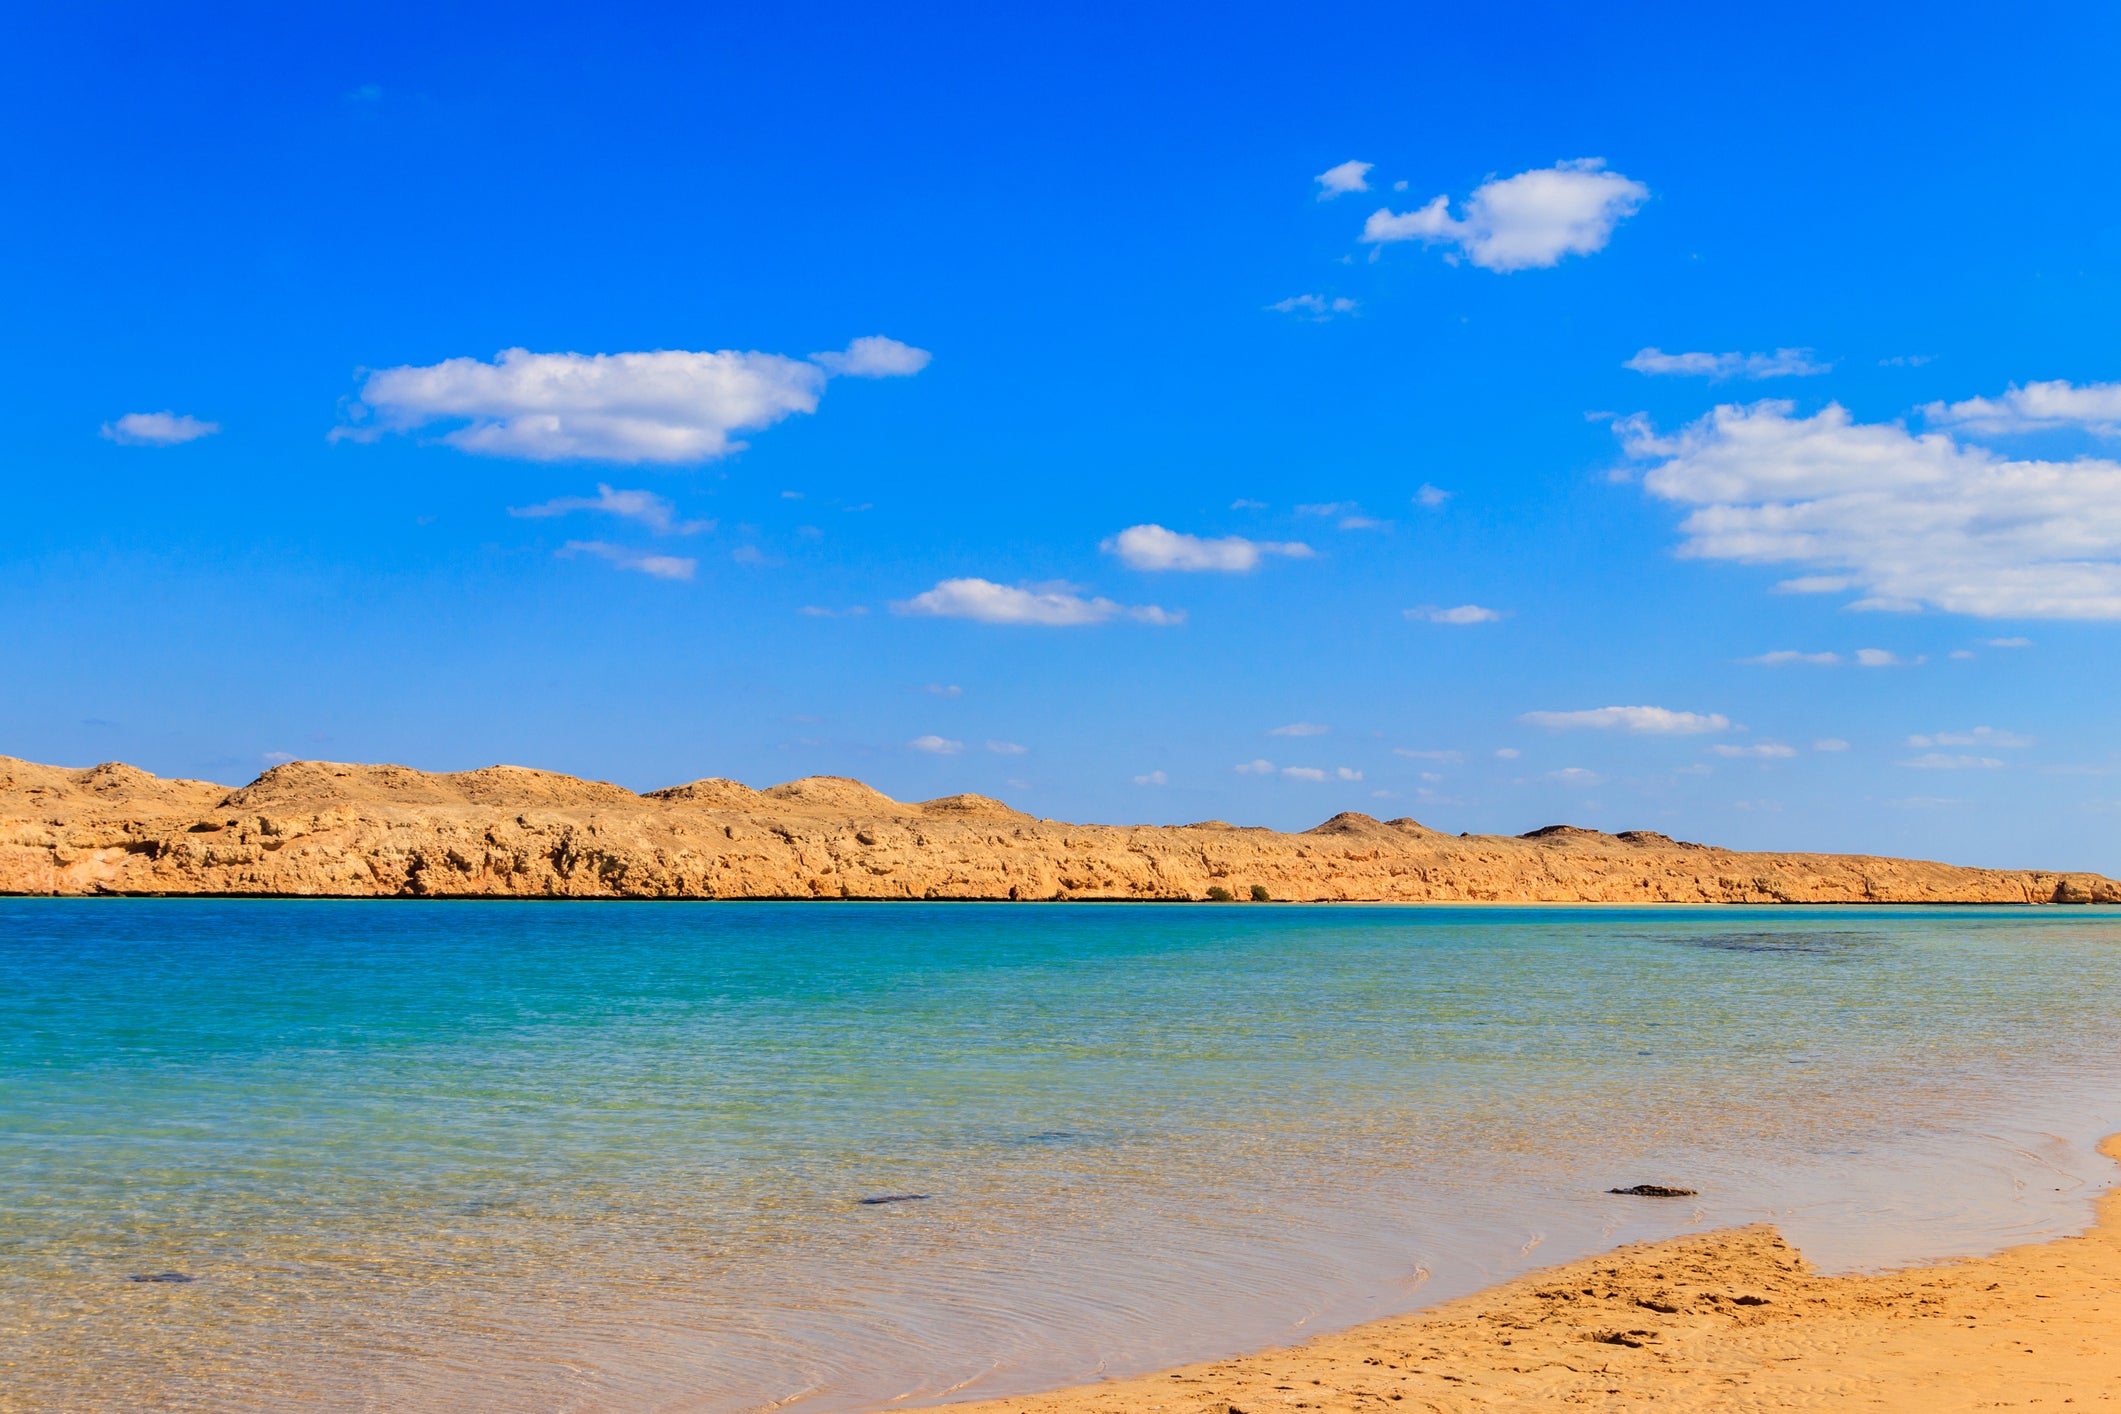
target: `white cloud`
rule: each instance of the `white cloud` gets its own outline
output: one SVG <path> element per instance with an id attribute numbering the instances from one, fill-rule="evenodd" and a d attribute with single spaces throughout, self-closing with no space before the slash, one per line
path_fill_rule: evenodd
<path id="1" fill-rule="evenodd" d="M 1703 376 L 1719 381 L 1736 378 L 1754 380 L 1822 375 L 1832 370 L 1833 364 L 1814 361 L 1811 348 L 1781 348 L 1769 354 L 1687 352 L 1668 354 L 1654 347 L 1645 347 L 1623 363 L 1623 367 L 1649 375 Z"/>
<path id="2" fill-rule="evenodd" d="M 1337 529 L 1346 530 L 1378 529 L 1387 527 L 1390 522 L 1364 515 L 1351 515 L 1342 518 L 1337 524 Z"/>
<path id="3" fill-rule="evenodd" d="M 2005 763 L 2001 759 L 1963 754 L 1951 754 L 1933 752 L 1899 763 L 1905 767 L 1920 769 L 1990 769 L 2002 767 Z"/>
<path id="4" fill-rule="evenodd" d="M 660 532 L 687 535 L 713 529 L 716 523 L 712 520 L 678 521 L 672 501 L 646 490 L 620 490 L 599 482 L 595 497 L 560 497 L 534 506 L 509 508 L 509 515 L 521 518 L 543 518 L 561 516 L 582 511 L 596 512 L 636 521 Z"/>
<path id="5" fill-rule="evenodd" d="M 1274 767 L 1272 763 L 1264 759 L 1256 759 L 1252 761 L 1236 765 L 1233 770 L 1240 774 L 1266 775 L 1273 773 Z"/>
<path id="6" fill-rule="evenodd" d="M 1448 197 L 1439 196 L 1417 210 L 1398 215 L 1383 207 L 1370 216 L 1359 239 L 1374 246 L 1409 240 L 1452 245 L 1476 266 L 1498 272 L 1556 265 L 1565 255 L 1593 253 L 1605 247 L 1617 223 L 1635 212 L 1650 195 L 1645 185 L 1604 169 L 1602 159 L 1581 159 L 1485 182 L 1464 202 L 1462 219 L 1450 216 Z"/>
<path id="7" fill-rule="evenodd" d="M 1463 760 L 1463 753 L 1455 750 L 1422 750 L 1403 748 L 1392 748 L 1393 754 L 1412 759 L 1431 760 L 1456 763 Z"/>
<path id="8" fill-rule="evenodd" d="M 2004 637 L 1984 640 L 1986 646 L 1999 649 L 2009 649 L 2026 648 L 2032 646 L 2032 642 L 2029 638 L 2021 637 Z"/>
<path id="9" fill-rule="evenodd" d="M 955 699 L 962 696 L 963 690 L 961 686 L 954 684 L 931 684 L 925 686 L 923 690 L 929 694 L 948 699 Z"/>
<path id="10" fill-rule="evenodd" d="M 1521 757 L 1521 752 L 1515 748 L 1506 747 L 1495 750 L 1493 754 L 1497 759 L 1512 760 Z"/>
<path id="11" fill-rule="evenodd" d="M 1878 648 L 1860 648 L 1855 651 L 1855 660 L 1859 667 L 1876 668 L 1903 666 L 1914 666 L 1926 661 L 1926 657 L 1919 656 L 1913 659 L 1902 658 L 1891 651 Z"/>
<path id="12" fill-rule="evenodd" d="M 1353 502 L 1301 503 L 1294 508 L 1298 515 L 1331 516 L 1346 514 L 1359 510 L 1358 503 Z"/>
<path id="13" fill-rule="evenodd" d="M 1154 770 L 1145 774 L 1132 777 L 1133 783 L 1139 786 L 1152 787 L 1160 787 L 1168 784 L 1168 776 L 1161 770 Z"/>
<path id="14" fill-rule="evenodd" d="M 1576 767 L 1568 767 L 1546 773 L 1546 778 L 1564 785 L 1584 787 L 1593 786 L 1601 783 L 1603 778 L 1596 773 L 1584 768 Z"/>
<path id="15" fill-rule="evenodd" d="M 1363 778 L 1363 772 L 1357 769 L 1342 766 L 1335 768 L 1335 777 L 1343 781 L 1360 782 Z"/>
<path id="16" fill-rule="evenodd" d="M 608 560 L 619 568 L 644 573 L 653 577 L 671 580 L 691 580 L 698 564 L 695 558 L 649 554 L 601 541 L 569 541 L 556 552 L 557 556 L 570 558 L 576 555 L 587 554 Z"/>
<path id="17" fill-rule="evenodd" d="M 1720 744 L 1709 748 L 1718 756 L 1737 759 L 1785 759 L 1794 757 L 1797 753 L 1793 747 L 1777 743 L 1761 743 L 1756 745 L 1738 746 Z"/>
<path id="18" fill-rule="evenodd" d="M 1520 719 L 1530 724 L 1556 729 L 1584 728 L 1627 731 L 1646 734 L 1698 734 L 1727 731 L 1731 725 L 1729 719 L 1720 713 L 1700 714 L 1651 706 L 1612 706 L 1603 708 L 1565 712 L 1537 711 L 1523 714 Z"/>
<path id="19" fill-rule="evenodd" d="M 1947 655 L 1954 660 L 1972 660 L 1979 656 L 1972 651 L 1965 649 L 1954 649 Z"/>
<path id="20" fill-rule="evenodd" d="M 591 355 L 504 350 L 491 363 L 463 356 L 427 366 L 405 366 L 369 372 L 344 424 L 331 437 L 361 440 L 444 422 L 462 423 L 441 437 L 442 442 L 471 453 L 541 460 L 577 458 L 625 463 L 684 463 L 718 459 L 745 446 L 730 434 L 765 428 L 793 414 L 814 412 L 829 375 L 890 376 L 918 371 L 929 355 L 891 340 L 873 337 L 855 340 L 845 352 L 804 361 L 760 352 L 675 350 Z"/>
<path id="21" fill-rule="evenodd" d="M 1006 755 L 1021 755 L 1027 753 L 1028 748 L 1020 744 L 1007 741 L 990 739 L 985 744 L 987 750 L 992 753 Z"/>
<path id="22" fill-rule="evenodd" d="M 166 411 L 147 413 L 129 413 L 101 426 L 99 436 L 122 445 L 142 446 L 168 446 L 181 444 L 218 433 L 221 429 L 220 424 Z"/>
<path id="23" fill-rule="evenodd" d="M 1116 555 L 1131 568 L 1147 571 L 1204 571 L 1247 572 L 1257 567 L 1264 557 L 1310 558 L 1314 553 L 1308 545 L 1298 542 L 1255 541 L 1238 536 L 1207 538 L 1172 531 L 1154 523 L 1130 527 L 1100 543 L 1102 551 Z"/>
<path id="24" fill-rule="evenodd" d="M 1960 426 L 1977 433 L 2007 434 L 2075 427 L 2105 436 L 2121 435 L 2121 382 L 2075 385 L 2061 379 L 2012 386 L 1998 398 L 1979 397 L 1951 403 L 1933 402 L 1923 407 L 1923 415 L 1931 424 Z"/>
<path id="25" fill-rule="evenodd" d="M 1850 744 L 1845 740 L 1837 738 L 1823 738 L 1813 742 L 1813 751 L 1831 753 L 1845 751 L 1849 749 Z"/>
<path id="26" fill-rule="evenodd" d="M 1465 604 L 1448 608 L 1428 606 L 1403 610 L 1403 616 L 1410 620 L 1452 625 L 1468 625 L 1499 621 L 1504 615 L 1499 611 L 1473 604 Z"/>
<path id="27" fill-rule="evenodd" d="M 1344 194 L 1368 191 L 1367 173 L 1374 168 L 1372 163 L 1351 160 L 1339 164 L 1320 174 L 1314 179 L 1320 187 L 1317 200 L 1324 201 Z"/>
<path id="28" fill-rule="evenodd" d="M 1358 307 L 1358 302 L 1350 298 L 1305 294 L 1287 298 L 1265 306 L 1268 310 L 1284 313 L 1314 322 L 1323 322 L 1337 315 L 1353 313 Z"/>
<path id="29" fill-rule="evenodd" d="M 1782 666 L 1800 663 L 1804 664 L 1826 666 L 1838 665 L 1842 661 L 1839 654 L 1828 651 L 1808 653 L 1796 650 L 1776 650 L 1751 658 L 1740 660 L 1751 665 Z"/>
<path id="30" fill-rule="evenodd" d="M 1230 510 L 1258 510 L 1267 508 L 1267 503 L 1251 499 L 1239 498 L 1231 503 Z"/>
<path id="31" fill-rule="evenodd" d="M 1865 591 L 1854 608 L 1906 610 L 1926 606 L 1983 617 L 2121 619 L 2121 464 L 2086 457 L 2072 462 L 2011 461 L 1935 432 L 1915 437 L 1899 424 L 1858 424 L 1837 404 L 1811 417 L 1796 417 L 1789 402 L 1768 401 L 1746 406 L 1725 405 L 1671 436 L 1659 436 L 1640 418 L 1616 423 L 1631 456 L 1663 459 L 1643 477 L 1650 493 L 1694 508 L 1681 524 L 1683 555 L 1764 565 L 1793 564 L 1814 572 L 1782 584 L 1790 592 Z"/>
<path id="32" fill-rule="evenodd" d="M 942 755 L 958 754 L 964 750 L 964 742 L 948 739 L 934 734 L 927 734 L 914 739 L 906 744 L 909 748 L 926 753 Z"/>
<path id="33" fill-rule="evenodd" d="M 980 577 L 946 579 L 912 599 L 892 604 L 893 611 L 902 615 L 958 618 L 993 624 L 1057 626 L 1090 625 L 1121 617 L 1158 625 L 1172 625 L 1184 622 L 1183 611 L 1167 611 L 1156 605 L 1126 606 L 1102 597 L 1087 598 L 1064 586 L 1019 587 L 1002 585 Z"/>
<path id="34" fill-rule="evenodd" d="M 932 361 L 932 353 L 887 337 L 874 335 L 854 338 L 844 351 L 813 353 L 809 360 L 834 376 L 873 378 L 909 376 L 919 373 Z"/>
<path id="35" fill-rule="evenodd" d="M 1935 361 L 1936 355 L 1900 355 L 1883 358 L 1877 361 L 1879 367 L 1919 367 Z"/>
<path id="36" fill-rule="evenodd" d="M 1359 782 L 1362 778 L 1362 771 L 1340 766 L 1330 772 L 1321 768 L 1291 766 L 1282 768 L 1280 774 L 1286 778 L 1314 782 L 1337 780 L 1349 782 Z M 1256 766 L 1261 763 L 1252 763 Z"/>
<path id="37" fill-rule="evenodd" d="M 1424 482 L 1411 499 L 1415 503 L 1429 509 L 1440 508 L 1450 499 L 1453 493 Z"/>
<path id="38" fill-rule="evenodd" d="M 2026 749 L 2034 744 L 2031 739 L 2009 731 L 1983 726 L 1966 731 L 1911 735 L 1907 740 L 1908 746 L 1916 748 L 1947 747 L 1972 747 L 1992 749 Z"/>
<path id="39" fill-rule="evenodd" d="M 826 606 L 804 605 L 797 611 L 806 616 L 827 618 L 864 616 L 870 611 L 864 606 L 851 606 L 843 610 L 835 610 Z"/>
<path id="40" fill-rule="evenodd" d="M 1267 734 L 1275 736 L 1297 738 L 1317 736 L 1329 733 L 1332 729 L 1328 725 L 1306 722 L 1297 722 L 1271 729 Z"/>

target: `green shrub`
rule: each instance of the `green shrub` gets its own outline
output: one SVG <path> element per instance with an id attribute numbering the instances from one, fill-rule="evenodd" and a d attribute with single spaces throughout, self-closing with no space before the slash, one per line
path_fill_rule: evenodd
<path id="1" fill-rule="evenodd" d="M 1208 900 L 1218 902 L 1231 902 L 1234 897 L 1230 890 L 1219 885 L 1209 887 L 1206 892 Z"/>
<path id="2" fill-rule="evenodd" d="M 1258 902 L 1271 901 L 1271 896 L 1265 885 L 1253 884 L 1249 892 L 1251 901 Z"/>

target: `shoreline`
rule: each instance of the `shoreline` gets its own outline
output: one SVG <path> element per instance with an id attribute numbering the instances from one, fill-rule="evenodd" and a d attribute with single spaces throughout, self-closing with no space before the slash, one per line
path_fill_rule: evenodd
<path id="1" fill-rule="evenodd" d="M 1874 1274 L 1822 1276 L 1767 1223 L 1635 1244 L 1536 1271 L 1411 1314 L 1384 1318 L 1285 1347 L 1030 1395 L 929 1403 L 954 1414 L 1276 1414 L 1283 1410 L 1467 1410 L 1636 1407 L 1645 1400 L 1666 1411 L 1864 1406 L 1909 1414 L 2029 1404 L 2121 1405 L 2121 1184 L 2096 1196 L 2092 1223 L 2083 1233 L 2012 1247 L 1986 1257 L 1953 1259 Z M 2121 1162 L 2121 1134 L 2098 1143 L 2098 1154 Z"/>

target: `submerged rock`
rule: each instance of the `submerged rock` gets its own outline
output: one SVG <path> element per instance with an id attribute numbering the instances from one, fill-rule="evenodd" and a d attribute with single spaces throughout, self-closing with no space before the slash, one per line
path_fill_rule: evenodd
<path id="1" fill-rule="evenodd" d="M 135 1274 L 128 1277 L 129 1281 L 136 1283 L 188 1283 L 196 1281 L 196 1277 L 179 1272 L 162 1272 L 164 1273 Z"/>
<path id="2" fill-rule="evenodd" d="M 1609 1189 L 1608 1193 L 1617 1195 L 1668 1198 L 1690 1196 L 1697 1196 L 1697 1190 L 1689 1188 L 1673 1187 L 1651 1184 L 1639 1184 L 1630 1187 Z"/>
<path id="3" fill-rule="evenodd" d="M 879 1205 L 913 1201 L 927 1200 L 931 1195 L 914 1193 L 905 1194 L 882 1195 L 866 1197 L 857 1200 L 860 1205 Z"/>

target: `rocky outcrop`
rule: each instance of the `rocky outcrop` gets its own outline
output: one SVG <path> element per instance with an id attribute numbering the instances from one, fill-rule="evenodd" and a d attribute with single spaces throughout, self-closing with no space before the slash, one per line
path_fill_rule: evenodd
<path id="1" fill-rule="evenodd" d="M 1555 825 L 1518 837 L 1444 835 L 1409 819 L 1382 821 L 1351 811 L 1294 835 L 1214 821 L 1175 827 L 1074 825 L 1034 818 L 988 797 L 965 794 L 909 805 L 847 778 L 811 777 L 759 791 L 718 778 L 639 795 L 614 785 L 512 766 L 438 775 L 397 767 L 294 761 L 235 791 L 205 781 L 163 780 L 116 762 L 79 771 L 0 758 L 0 893 L 434 897 L 1204 900 L 1212 889 L 1289 901 L 1709 903 L 2121 903 L 2121 883 L 2097 874 L 1978 869 L 1867 856 L 1737 853 L 1636 830 L 1619 835 Z"/>

